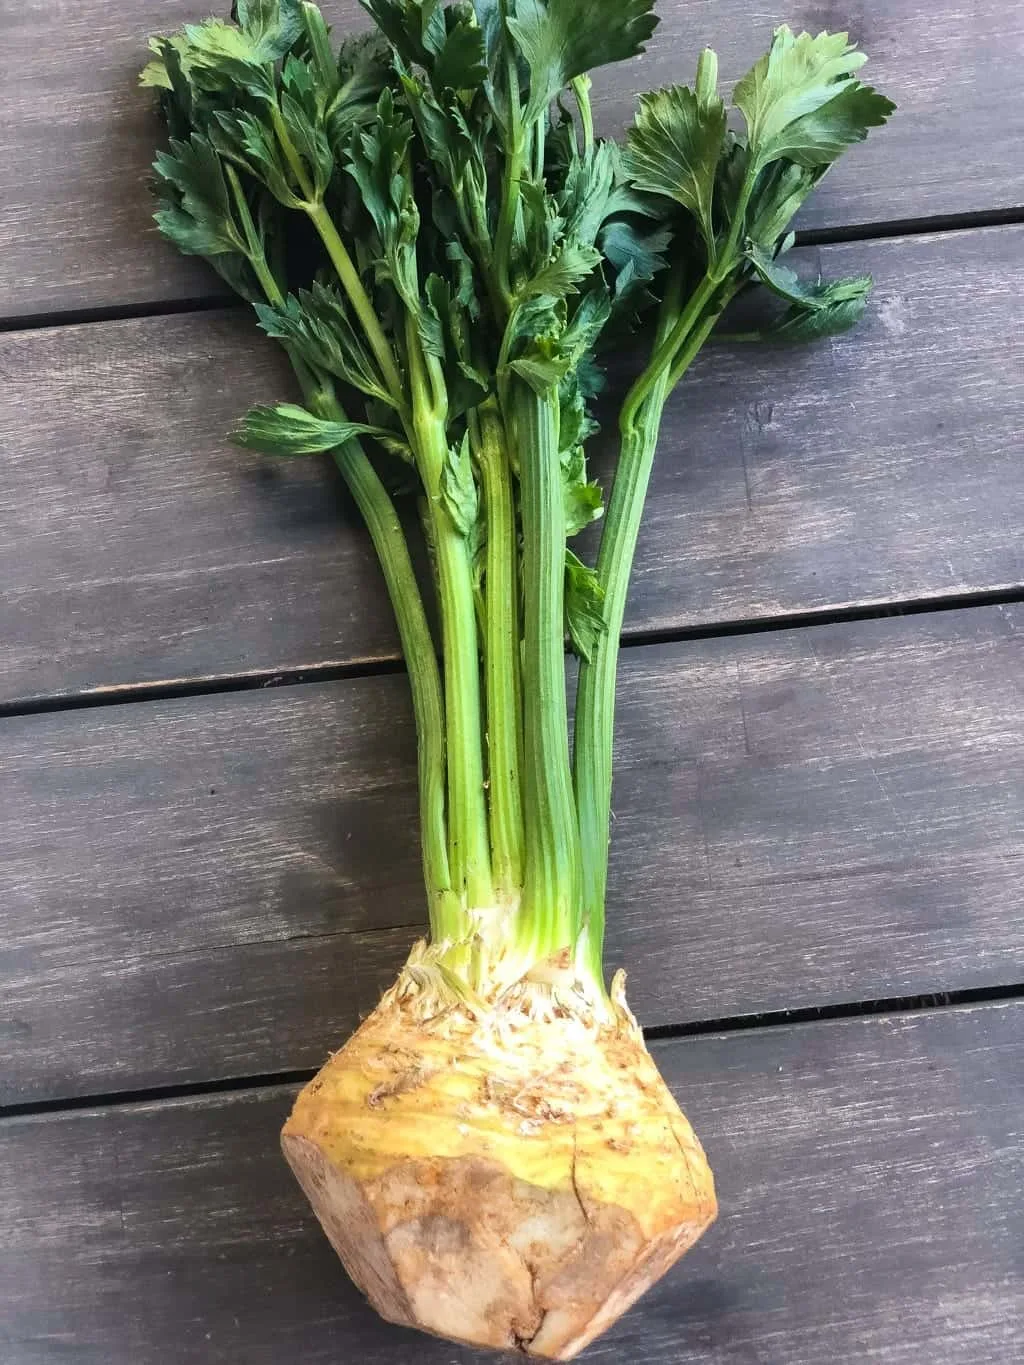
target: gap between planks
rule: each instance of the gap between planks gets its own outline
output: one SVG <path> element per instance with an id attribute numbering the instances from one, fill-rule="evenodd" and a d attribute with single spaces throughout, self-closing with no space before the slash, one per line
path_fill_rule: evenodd
<path id="1" fill-rule="evenodd" d="M 1024 999 L 1024 981 L 1009 985 L 920 994 L 916 996 L 870 1000 L 697 1021 L 679 1025 L 658 1026 L 642 1030 L 647 1044 L 733 1033 L 753 1033 L 771 1029 L 842 1022 L 860 1018 L 936 1013 L 973 1006 L 1005 1004 Z M 124 1109 L 138 1106 L 304 1085 L 316 1075 L 316 1068 L 300 1068 L 205 1081 L 171 1084 L 47 1100 L 0 1105 L 0 1122 L 106 1109 Z"/>
<path id="2" fill-rule="evenodd" d="M 348 663 L 329 663 L 289 669 L 262 669 L 240 674 L 210 675 L 198 678 L 110 686 L 85 691 L 17 699 L 0 703 L 0 719 L 148 702 L 396 675 L 406 672 L 401 656 L 382 656 Z M 622 649 L 683 643 L 837 625 L 846 623 L 1024 603 L 1024 584 L 1014 584 L 1006 588 L 826 609 L 663 630 L 625 631 L 620 642 Z"/>
<path id="3" fill-rule="evenodd" d="M 94 306 L 75 309 L 56 309 L 22 315 L 0 315 L 0 334 L 131 320 L 140 320 L 245 307 L 244 301 L 234 294 L 218 291 L 215 281 L 211 281 L 211 292 L 183 298 Z M 983 229 L 1024 225 L 1024 206 L 1010 208 L 863 223 L 798 231 L 794 248 L 812 247 L 962 232 Z"/>
<path id="4" fill-rule="evenodd" d="M 0 408 L 11 478 L 6 519 L 5 664 L 1 702 L 18 705 L 134 687 L 262 685 L 278 674 L 397 658 L 398 641 L 364 532 L 330 467 L 240 460 L 223 437 L 242 408 L 288 382 L 275 351 L 255 346 L 242 309 L 3 335 L 0 362 L 12 379 Z M 638 557 L 626 629 L 632 636 L 822 612 L 1005 591 L 1024 582 L 1012 532 L 1024 490 L 1015 460 L 1022 395 L 997 381 L 1015 339 L 1007 283 L 1019 269 L 1021 227 L 809 249 L 801 254 L 827 271 L 875 274 L 878 285 L 871 317 L 857 337 L 793 356 L 772 347 L 742 358 L 727 346 L 670 408 Z M 608 480 L 615 440 L 608 430 L 592 449 L 594 475 Z M 964 285 L 953 298 L 941 282 L 951 271 Z M 38 408 L 43 390 L 55 401 Z"/>

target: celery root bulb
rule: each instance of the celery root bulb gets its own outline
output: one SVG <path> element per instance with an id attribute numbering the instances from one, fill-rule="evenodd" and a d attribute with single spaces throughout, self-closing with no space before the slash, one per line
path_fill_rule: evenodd
<path id="1" fill-rule="evenodd" d="M 717 1214 L 713 1179 L 699 1142 L 658 1072 L 618 986 L 601 1006 L 526 979 L 490 1003 L 453 992 L 444 980 L 410 966 L 350 1040 L 302 1091 L 282 1134 L 284 1153 L 351 1277 L 382 1317 L 465 1343 L 561 1360 L 570 1359 L 620 1316 L 700 1236 Z"/>

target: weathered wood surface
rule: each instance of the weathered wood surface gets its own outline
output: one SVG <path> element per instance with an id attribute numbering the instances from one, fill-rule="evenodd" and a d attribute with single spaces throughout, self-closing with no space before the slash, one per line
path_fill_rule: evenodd
<path id="1" fill-rule="evenodd" d="M 383 587 L 364 533 L 326 462 L 260 460 L 229 445 L 224 435 L 249 403 L 290 392 L 284 366 L 242 315 L 224 313 L 100 324 L 0 336 L 0 583 L 0 702 L 181 678 L 202 678 L 394 657 L 397 645 Z M 627 628 L 660 630 L 868 602 L 888 602 L 1004 587 L 1024 581 L 1019 529 L 1024 522 L 1024 388 L 1006 378 L 1024 372 L 1024 336 L 1016 300 L 1024 294 L 1024 229 L 1009 228 L 833 247 L 804 254 L 804 267 L 836 274 L 872 271 L 878 284 L 869 316 L 855 334 L 810 349 L 714 348 L 671 402 L 640 544 Z M 593 468 L 606 474 L 613 449 L 597 442 Z"/>
<path id="2" fill-rule="evenodd" d="M 195 0 L 83 0 L 55 11 L 51 0 L 0 0 L 0 87 L 3 97 L 0 197 L 0 317 L 196 296 L 220 287 L 207 269 L 185 262 L 157 242 L 149 222 L 148 168 L 161 135 L 147 95 L 135 87 L 148 35 L 229 7 Z M 719 48 L 724 81 L 732 82 L 764 48 L 774 23 L 851 31 L 871 55 L 870 78 L 900 103 L 899 115 L 884 133 L 849 155 L 840 171 L 829 177 L 800 221 L 809 226 L 878 222 L 1024 205 L 1024 114 L 1018 95 L 1018 73 L 1024 61 L 1024 14 L 1018 6 L 994 6 L 981 0 L 946 0 L 925 10 L 914 0 L 849 0 L 839 4 L 751 4 L 739 0 L 662 0 L 662 22 L 646 58 L 599 74 L 596 89 L 598 115 L 605 132 L 625 126 L 639 90 L 691 77 L 697 53 L 706 41 Z M 324 7 L 341 29 L 366 23 L 354 0 L 339 0 Z"/>
<path id="3" fill-rule="evenodd" d="M 404 678 L 391 677 L 8 719 L 1 724 L 0 807 L 0 1102 L 48 1098 L 316 1066 L 378 998 L 423 923 L 416 851 L 413 746 Z M 890 619 L 626 651 L 623 661 L 607 962 L 630 970 L 632 1003 L 645 1025 L 668 1025 L 773 1010 L 1005 984 L 1020 979 L 1023 954 L 1024 709 L 1021 692 L 1024 605 Z"/>
<path id="4" fill-rule="evenodd" d="M 657 1045 L 656 1059 L 707 1147 L 718 1180 L 721 1219 L 678 1267 L 585 1358 L 597 1362 L 806 1365 L 873 1360 L 889 1365 L 1006 1365 L 1024 1352 L 1023 1210 L 1024 1006 L 1008 1005 L 773 1029 Z M 279 1156 L 277 1134 L 293 1091 L 279 1088 L 229 1097 L 0 1122 L 0 1300 L 0 1352 L 6 1365 L 46 1365 L 68 1358 L 80 1365 L 278 1365 L 284 1361 L 471 1365 L 483 1356 L 380 1324 L 349 1284 Z"/>
<path id="5" fill-rule="evenodd" d="M 18 319 L 217 296 L 215 277 L 158 241 L 144 179 L 161 133 L 134 81 L 147 35 L 222 4 L 0 0 L 0 325 L 0 509 L 0 703 L 394 659 L 395 635 L 364 534 L 331 472 L 322 463 L 264 464 L 229 448 L 222 435 L 246 404 L 287 388 L 284 368 L 238 312 L 16 331 Z M 379 995 L 420 927 L 412 738 L 404 678 L 373 679 L 0 719 L 0 1103 L 61 1099 L 315 1067 Z M 634 1007 L 649 1026 L 1021 982 L 1024 963 L 1023 605 L 634 649 L 624 657 L 608 963 L 628 966 Z M 821 1360 L 996 1365 L 1024 1356 L 1024 1004 L 989 1006 L 759 1030 L 658 1045 L 659 1061 L 710 1150 L 724 1213 L 708 1240 L 587 1359 L 654 1365 L 820 1365 Z M 807 268 L 876 275 L 874 307 L 858 333 L 808 352 L 718 350 L 670 408 L 626 626 L 661 631 L 863 604 L 937 598 L 1022 584 L 1022 228 L 849 244 L 803 254 Z M 6 1365 L 229 1365 L 346 1360 L 470 1365 L 471 1353 L 380 1326 L 345 1280 L 276 1150 L 291 1090 L 278 1086 L 237 1095 L 0 1121 L 0 1357 Z M 871 0 L 779 10 L 732 0 L 662 0 L 663 24 L 646 59 L 598 78 L 599 123 L 620 128 L 639 88 L 687 77 L 701 42 L 716 42 L 730 82 L 762 46 L 774 21 L 851 30 L 872 55 L 871 77 L 901 104 L 896 120 L 827 179 L 802 224 L 824 229 L 1024 206 L 1023 11 L 1011 6 Z M 347 25 L 356 0 L 336 0 L 327 12 Z"/>

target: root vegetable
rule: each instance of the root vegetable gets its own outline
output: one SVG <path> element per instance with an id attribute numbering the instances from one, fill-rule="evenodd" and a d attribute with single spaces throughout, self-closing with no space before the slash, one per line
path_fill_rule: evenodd
<path id="1" fill-rule="evenodd" d="M 559 1000 L 549 987 L 525 983 L 498 1003 L 480 1010 L 421 988 L 407 971 L 346 1045 L 302 1092 L 283 1133 L 284 1152 L 353 1280 L 384 1318 L 472 1344 L 567 1360 L 614 1320 L 696 1240 L 716 1215 L 713 1179 L 701 1147 L 653 1063 L 635 1021 L 618 993 L 598 1012 L 581 999 Z"/>
<path id="2" fill-rule="evenodd" d="M 142 83 L 156 90 L 171 139 L 156 161 L 159 229 L 184 252 L 204 257 L 245 300 L 291 359 L 302 401 L 253 408 L 237 433 L 240 444 L 283 457 L 330 454 L 364 518 L 390 592 L 409 677 L 417 733 L 422 852 L 429 932 L 379 1006 L 301 1094 L 282 1135 L 286 1155 L 352 1277 L 383 1316 L 466 1342 L 567 1360 L 609 1324 L 705 1230 L 717 1213 L 713 1181 L 701 1148 L 652 1061 L 617 979 L 606 989 L 603 956 L 616 664 L 632 560 L 664 405 L 735 297 L 757 290 L 776 299 L 776 316 L 739 339 L 810 340 L 849 328 L 862 313 L 870 280 L 802 282 L 784 263 L 793 215 L 843 149 L 886 120 L 893 106 L 855 76 L 865 58 L 842 35 L 775 33 L 769 51 L 734 88 L 744 133 L 731 131 L 711 50 L 700 55 L 695 82 L 645 95 L 624 146 L 595 135 L 588 68 L 637 56 L 656 24 L 651 0 L 475 0 L 364 0 L 378 33 L 335 44 L 317 7 L 299 0 L 237 0 L 233 23 L 212 19 L 155 40 Z M 644 359 L 617 417 L 621 444 L 595 567 L 572 554 L 567 542 L 605 511 L 585 458 L 604 354 L 630 334 Z M 439 627 L 435 637 L 395 500 L 402 486 L 417 497 Z M 564 643 L 580 657 L 572 746 Z"/>

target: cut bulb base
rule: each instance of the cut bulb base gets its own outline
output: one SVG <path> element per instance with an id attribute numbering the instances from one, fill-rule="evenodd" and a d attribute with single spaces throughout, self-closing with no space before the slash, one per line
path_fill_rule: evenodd
<path id="1" fill-rule="evenodd" d="M 282 1135 L 284 1153 L 352 1279 L 383 1318 L 471 1345 L 567 1361 L 607 1328 L 698 1239 L 717 1214 L 713 1178 L 699 1143 L 662 1080 L 622 999 L 602 1016 L 527 985 L 480 1016 L 461 1002 L 433 1000 L 404 976 L 347 1044 L 302 1091 Z"/>

